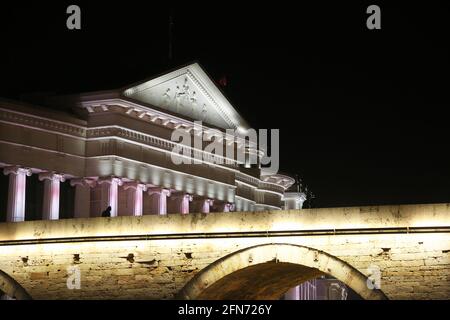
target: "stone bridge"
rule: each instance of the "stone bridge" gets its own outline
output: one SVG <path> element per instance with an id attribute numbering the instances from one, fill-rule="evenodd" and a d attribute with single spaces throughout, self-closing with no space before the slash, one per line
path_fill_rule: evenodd
<path id="1" fill-rule="evenodd" d="M 450 204 L 333 208 L 255 212 L 240 212 L 157 216 L 69 219 L 53 221 L 32 221 L 0 224 L 0 290 L 18 299 L 278 299 L 290 288 L 323 274 L 328 274 L 343 282 L 365 299 L 450 299 Z M 380 289 L 371 285 L 373 269 L 381 272 Z M 79 290 L 74 279 L 76 275 L 80 275 Z"/>

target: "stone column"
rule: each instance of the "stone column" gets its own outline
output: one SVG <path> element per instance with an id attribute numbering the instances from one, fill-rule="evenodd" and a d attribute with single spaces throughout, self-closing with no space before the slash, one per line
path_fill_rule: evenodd
<path id="1" fill-rule="evenodd" d="M 7 202 L 7 222 L 16 222 L 25 220 L 25 205 L 26 183 L 26 176 L 31 176 L 31 169 L 22 168 L 17 166 L 11 167 L 5 167 L 3 172 L 5 175 L 9 175 L 8 204 Z"/>
<path id="2" fill-rule="evenodd" d="M 234 210 L 235 209 L 235 205 L 233 203 L 221 202 L 223 203 L 219 203 L 217 207 L 218 212 L 230 212 Z"/>
<path id="3" fill-rule="evenodd" d="M 133 191 L 132 198 L 132 211 L 134 216 L 142 216 L 143 212 L 143 191 L 147 191 L 147 186 L 144 184 L 136 182 L 129 182 L 124 185 L 124 190 L 126 190 L 130 189 Z"/>
<path id="4" fill-rule="evenodd" d="M 116 177 L 108 177 L 106 178 L 99 178 L 98 184 L 102 186 L 101 196 L 102 200 L 102 206 L 101 211 L 105 210 L 109 206 L 111 206 L 111 217 L 116 217 L 118 214 L 118 187 L 124 184 L 121 179 Z"/>
<path id="5" fill-rule="evenodd" d="M 160 215 L 166 215 L 167 213 L 167 197 L 171 194 L 170 190 L 162 188 L 150 188 L 148 189 L 148 193 L 152 198 L 152 212 L 156 213 Z"/>
<path id="6" fill-rule="evenodd" d="M 39 180 L 44 182 L 44 190 L 43 209 L 43 213 L 42 220 L 59 220 L 59 211 L 60 189 L 60 182 L 64 182 L 65 180 L 62 174 L 58 174 L 50 172 L 44 172 L 39 174 Z"/>
<path id="7" fill-rule="evenodd" d="M 294 209 L 294 210 L 298 209 L 302 209 L 303 204 L 306 199 L 306 195 L 304 193 L 300 192 L 286 192 L 283 197 L 284 204 L 284 208 L 285 210 L 289 210 Z"/>
<path id="8" fill-rule="evenodd" d="M 211 211 L 211 208 L 214 202 L 214 200 L 208 198 L 202 197 L 195 197 L 193 201 L 193 211 L 191 208 L 191 212 L 195 212 L 208 213 Z"/>
<path id="9" fill-rule="evenodd" d="M 193 200 L 193 199 L 192 195 L 186 193 L 180 192 L 182 193 L 176 193 L 171 196 L 172 197 L 176 204 L 176 212 L 178 213 L 185 214 L 189 214 L 189 202 Z"/>
<path id="10" fill-rule="evenodd" d="M 86 218 L 90 217 L 90 200 L 91 188 L 95 186 L 95 181 L 93 180 L 82 178 L 77 178 L 70 181 L 71 186 L 75 186 L 75 192 L 74 215 L 75 218 Z"/>

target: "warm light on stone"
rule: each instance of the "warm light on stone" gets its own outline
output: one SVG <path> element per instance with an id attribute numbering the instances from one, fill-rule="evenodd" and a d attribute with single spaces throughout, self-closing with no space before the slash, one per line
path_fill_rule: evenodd
<path id="1" fill-rule="evenodd" d="M 166 299 L 181 295 L 216 299 L 238 294 L 250 299 L 275 299 L 299 283 L 325 273 L 343 282 L 364 298 L 369 299 L 383 298 L 383 293 L 390 299 L 444 299 L 448 297 L 448 283 L 438 280 L 448 275 L 450 235 L 450 207 L 446 204 L 420 205 L 311 209 L 279 211 L 247 212 L 176 215 L 119 216 L 105 223 L 106 218 L 68 219 L 53 221 L 35 221 L 0 224 L 0 243 L 2 250 L 0 269 L 15 278 L 34 299 L 91 299 L 112 299 L 117 291 L 117 282 L 121 285 L 121 298 Z M 78 254 L 85 277 L 80 290 L 72 290 L 59 286 L 57 279 L 65 281 L 67 275 L 56 270 L 74 263 L 74 254 Z M 368 289 L 366 282 L 374 265 L 381 269 L 381 292 Z M 47 272 L 54 277 L 46 287 L 34 286 L 31 278 L 48 279 Z M 23 264 L 41 260 L 39 272 L 29 271 Z M 414 222 L 418 217 L 427 219 L 431 229 L 424 230 Z M 315 232 L 324 232 L 322 217 L 329 217 L 331 229 L 325 234 Z M 96 240 L 91 237 L 108 237 L 115 236 L 115 241 Z M 198 278 L 207 279 L 208 285 L 202 291 Z M 291 228 L 277 227 L 273 221 L 282 222 Z M 249 283 L 253 283 L 251 288 L 239 287 L 238 283 Z M 254 267 L 253 272 L 244 272 L 248 266 Z M 36 243 L 20 243 L 35 238 Z M 129 254 L 133 254 L 133 262 L 129 261 Z M 109 276 L 104 279 L 105 267 Z M 373 215 L 375 209 L 378 214 L 375 220 Z M 386 228 L 398 228 L 387 232 Z M 219 285 L 223 290 L 214 290 Z M 219 232 L 225 233 L 217 238 Z M 246 236 L 251 231 L 253 236 Z"/>

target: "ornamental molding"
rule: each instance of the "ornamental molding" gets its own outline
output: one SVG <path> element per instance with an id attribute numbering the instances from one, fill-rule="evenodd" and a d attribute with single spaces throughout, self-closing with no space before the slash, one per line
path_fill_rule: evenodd
<path id="1" fill-rule="evenodd" d="M 87 141 L 91 141 L 100 138 L 112 138 L 117 137 L 142 144 L 145 146 L 150 146 L 172 152 L 179 145 L 178 143 L 145 133 L 141 133 L 133 130 L 117 126 L 110 126 L 106 127 L 89 128 L 86 133 Z M 220 156 L 187 146 L 183 146 L 183 149 L 190 150 L 193 161 L 196 153 L 200 153 L 204 162 L 207 163 L 216 163 L 218 158 L 222 160 L 224 164 L 218 164 L 218 166 L 235 168 L 239 165 L 236 160 Z"/>
<path id="2" fill-rule="evenodd" d="M 97 182 L 99 185 L 104 184 L 117 184 L 118 186 L 122 186 L 124 182 L 123 181 L 121 178 L 113 176 L 109 176 L 107 177 L 100 177 L 97 181 Z"/>
<path id="3" fill-rule="evenodd" d="M 202 118 L 205 110 L 207 113 L 214 112 L 213 118 L 209 118 L 208 123 L 211 121 L 216 125 L 237 129 L 240 128 L 245 129 L 249 126 L 234 108 L 214 82 L 198 63 L 194 63 L 162 75 L 145 80 L 137 84 L 131 85 L 124 88 L 122 95 L 131 99 L 144 102 L 170 110 L 178 110 L 179 103 L 184 104 L 185 110 L 181 111 L 182 115 L 187 112 L 190 118 Z M 216 117 L 216 115 L 220 117 L 220 121 Z"/>
<path id="4" fill-rule="evenodd" d="M 194 198 L 193 195 L 190 194 L 182 191 L 175 191 L 174 193 L 173 191 L 170 197 L 173 199 L 178 199 L 178 200 L 182 199 L 185 200 L 185 199 L 191 202 Z"/>
<path id="5" fill-rule="evenodd" d="M 138 181 L 131 181 L 123 184 L 124 190 L 132 189 L 135 190 L 147 191 L 147 184 L 141 183 Z"/>
<path id="6" fill-rule="evenodd" d="M 236 124 L 232 122 L 228 115 L 217 102 L 215 98 L 205 89 L 205 84 L 200 80 L 191 72 L 189 68 L 188 68 L 186 72 L 186 74 L 191 80 L 201 91 L 210 101 L 215 107 L 228 125 L 233 128 L 237 128 Z"/>
<path id="7" fill-rule="evenodd" d="M 46 180 L 63 182 L 65 181 L 64 174 L 57 173 L 53 172 L 42 172 L 38 174 L 38 178 L 41 182 L 42 181 Z"/>
<path id="8" fill-rule="evenodd" d="M 16 175 L 20 174 L 24 174 L 27 176 L 31 176 L 32 174 L 32 172 L 30 168 L 26 168 L 18 166 L 7 166 L 9 167 L 5 167 L 3 170 L 4 175 L 14 174 Z"/>
<path id="9" fill-rule="evenodd" d="M 200 91 L 218 111 L 228 125 L 233 128 L 237 128 L 236 124 L 232 122 L 228 115 L 221 107 L 217 101 L 210 92 L 206 90 L 206 86 L 204 82 L 189 68 L 183 69 L 178 70 L 162 76 L 158 78 L 160 82 L 156 84 L 152 84 L 150 80 L 142 84 L 128 89 L 123 92 L 124 96 L 132 98 L 133 95 L 137 95 L 144 91 L 151 89 L 156 86 L 162 85 L 165 83 L 183 76 L 188 79 L 197 86 Z M 166 93 L 169 90 L 175 91 L 174 88 L 170 88 L 166 88 Z"/>
<path id="10" fill-rule="evenodd" d="M 70 184 L 72 187 L 75 186 L 79 185 L 92 188 L 96 186 L 96 180 L 87 178 L 74 178 L 70 180 Z"/>
<path id="11" fill-rule="evenodd" d="M 171 191 L 168 189 L 160 187 L 151 187 L 147 189 L 148 194 L 151 195 L 155 194 L 160 195 L 171 196 Z"/>
<path id="12" fill-rule="evenodd" d="M 200 129 L 205 133 L 211 132 L 211 134 L 217 136 L 219 131 L 222 139 L 235 142 L 241 146 L 245 145 L 245 140 L 238 136 L 228 134 L 220 130 L 208 127 L 203 125 L 199 126 L 192 121 L 170 114 L 156 110 L 150 107 L 128 100 L 117 98 L 109 99 L 85 101 L 78 104 L 78 107 L 86 109 L 91 114 L 103 114 L 109 111 L 113 111 L 114 107 L 119 107 L 120 112 L 130 117 L 172 129 L 170 130 L 182 128 L 189 132 L 198 127 Z"/>
<path id="13" fill-rule="evenodd" d="M 72 136 L 81 137 L 85 137 L 86 128 L 81 126 L 75 125 L 60 121 L 23 113 L 0 108 L 0 121 L 4 123 L 16 125 L 22 125 L 23 127 L 27 127 L 31 129 L 36 128 L 47 130 L 50 132 L 56 132 Z"/>

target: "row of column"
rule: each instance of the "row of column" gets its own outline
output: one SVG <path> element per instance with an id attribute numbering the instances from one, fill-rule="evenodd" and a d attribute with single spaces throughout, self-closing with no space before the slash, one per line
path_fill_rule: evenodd
<path id="1" fill-rule="evenodd" d="M 119 186 L 122 186 L 125 191 L 131 192 L 131 207 L 132 215 L 140 217 L 143 213 L 143 196 L 145 191 L 151 197 L 152 209 L 151 211 L 156 214 L 164 215 L 169 212 L 168 197 L 172 200 L 172 206 L 171 211 L 175 213 L 188 214 L 193 207 L 198 212 L 209 213 L 214 200 L 202 197 L 195 197 L 184 192 L 177 192 L 164 188 L 151 186 L 137 182 L 124 182 L 119 178 L 111 177 L 109 178 L 101 178 L 96 181 L 85 179 L 79 179 L 71 182 L 72 185 L 76 187 L 75 193 L 76 203 L 75 212 L 89 212 L 89 207 L 79 207 L 88 205 L 89 201 L 86 197 L 89 193 L 89 188 L 95 186 L 96 183 L 101 186 L 102 199 L 106 199 L 106 203 L 102 203 L 103 207 L 111 206 L 111 216 L 117 216 L 118 212 Z M 233 205 L 225 203 L 219 208 L 226 212 L 231 211 Z"/>
<path id="2" fill-rule="evenodd" d="M 90 212 L 90 189 L 98 184 L 101 188 L 101 194 L 103 210 L 109 205 L 111 208 L 111 216 L 118 216 L 118 208 L 119 186 L 123 186 L 124 190 L 132 190 L 132 215 L 139 216 L 143 214 L 143 192 L 147 192 L 152 198 L 153 212 L 157 214 L 164 215 L 168 213 L 168 205 L 167 198 L 171 197 L 173 206 L 172 211 L 183 214 L 189 214 L 190 208 L 198 212 L 209 213 L 214 202 L 212 199 L 201 197 L 193 197 L 192 195 L 181 192 L 175 192 L 168 189 L 151 186 L 137 182 L 125 182 L 121 179 L 116 177 L 109 177 L 96 180 L 81 178 L 70 179 L 71 186 L 75 187 L 75 203 L 74 207 L 75 217 L 88 217 Z M 25 221 L 25 203 L 26 177 L 31 175 L 31 169 L 15 166 L 4 168 L 4 174 L 9 176 L 9 183 L 7 217 L 8 222 Z M 39 173 L 39 180 L 44 181 L 43 220 L 55 220 L 59 218 L 59 209 L 60 183 L 65 181 L 63 175 L 49 172 Z M 228 212 L 234 209 L 233 203 L 218 203 L 218 211 L 223 212 Z"/>
<path id="3" fill-rule="evenodd" d="M 4 168 L 4 174 L 9 176 L 8 202 L 7 207 L 7 222 L 25 221 L 25 206 L 26 184 L 26 177 L 32 174 L 30 169 L 14 166 Z M 48 220 L 58 219 L 59 215 L 59 205 L 60 183 L 66 180 L 59 174 L 45 172 L 39 174 L 39 180 L 44 182 L 43 216 L 43 219 Z"/>

